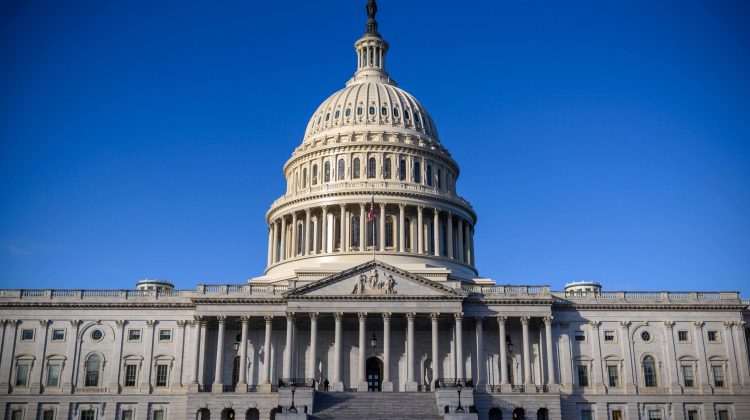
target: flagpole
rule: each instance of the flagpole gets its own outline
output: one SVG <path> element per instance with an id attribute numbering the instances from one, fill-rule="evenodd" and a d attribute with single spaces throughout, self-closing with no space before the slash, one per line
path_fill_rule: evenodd
<path id="1" fill-rule="evenodd" d="M 372 228 L 373 250 L 373 261 L 377 260 L 376 259 L 376 254 L 375 256 L 376 248 L 375 226 L 376 217 L 373 217 L 372 224 Z M 371 208 L 374 213 L 374 196 L 375 188 L 373 184 L 372 200 L 371 203 Z"/>

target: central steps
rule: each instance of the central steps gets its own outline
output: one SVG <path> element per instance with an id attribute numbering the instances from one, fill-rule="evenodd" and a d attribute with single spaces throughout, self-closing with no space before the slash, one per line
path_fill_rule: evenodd
<path id="1" fill-rule="evenodd" d="M 314 412 L 310 418 L 318 420 L 364 420 L 411 420 L 415 419 L 426 420 L 442 420 L 443 416 L 438 414 L 434 393 L 418 392 L 364 392 L 360 393 L 330 392 L 315 392 Z"/>

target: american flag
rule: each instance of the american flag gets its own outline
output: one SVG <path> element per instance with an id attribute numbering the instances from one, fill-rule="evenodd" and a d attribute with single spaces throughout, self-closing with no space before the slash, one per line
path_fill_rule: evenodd
<path id="1" fill-rule="evenodd" d="M 374 196 L 373 194 L 372 200 L 367 218 L 367 221 L 370 222 L 375 220 L 375 209 L 374 204 L 375 206 L 374 200 Z"/>

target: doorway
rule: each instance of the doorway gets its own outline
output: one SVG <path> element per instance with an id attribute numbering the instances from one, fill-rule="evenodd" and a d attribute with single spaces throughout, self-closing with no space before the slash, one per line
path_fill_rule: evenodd
<path id="1" fill-rule="evenodd" d="M 382 384 L 382 363 L 377 357 L 371 357 L 366 360 L 366 373 L 368 388 L 368 392 L 380 392 Z"/>

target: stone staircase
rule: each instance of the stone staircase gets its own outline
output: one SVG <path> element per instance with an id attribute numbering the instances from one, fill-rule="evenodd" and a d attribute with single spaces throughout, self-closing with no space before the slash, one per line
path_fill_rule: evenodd
<path id="1" fill-rule="evenodd" d="M 442 420 L 443 416 L 438 414 L 434 393 L 422 392 L 356 392 L 352 393 L 336 392 L 315 392 L 314 411 L 310 418 L 317 420 L 327 420 L 331 419 L 342 420 L 411 420 L 415 419 L 426 420 Z"/>

